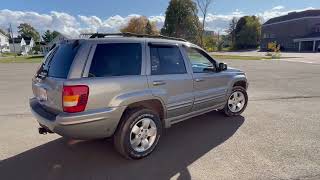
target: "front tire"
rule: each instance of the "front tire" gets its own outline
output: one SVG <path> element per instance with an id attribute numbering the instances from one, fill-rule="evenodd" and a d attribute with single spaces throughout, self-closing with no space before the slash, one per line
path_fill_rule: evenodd
<path id="1" fill-rule="evenodd" d="M 123 156 L 128 159 L 140 159 L 145 157 L 152 153 L 158 143 L 160 137 L 162 132 L 162 125 L 158 114 L 151 110 L 147 109 L 141 109 L 130 110 L 125 113 L 117 130 L 114 137 L 114 144 L 117 151 Z"/>
<path id="2" fill-rule="evenodd" d="M 245 108 L 246 109 L 248 101 L 248 96 L 245 88 L 238 86 L 237 86 L 233 88 L 231 93 L 227 100 L 227 102 L 223 110 L 224 114 L 231 117 L 232 116 L 237 116 L 244 112 Z"/>

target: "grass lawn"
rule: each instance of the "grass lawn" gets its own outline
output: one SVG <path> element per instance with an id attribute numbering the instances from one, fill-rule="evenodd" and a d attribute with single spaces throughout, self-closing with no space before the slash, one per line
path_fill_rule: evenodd
<path id="1" fill-rule="evenodd" d="M 6 57 L 0 57 L 0 63 L 38 63 L 42 61 L 43 57 L 44 56 L 19 56 L 15 57 L 13 56 L 10 56 Z"/>

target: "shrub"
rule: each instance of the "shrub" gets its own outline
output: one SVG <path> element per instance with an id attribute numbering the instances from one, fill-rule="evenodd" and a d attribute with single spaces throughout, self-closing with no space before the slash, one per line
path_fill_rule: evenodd
<path id="1" fill-rule="evenodd" d="M 268 44 L 268 49 L 271 51 L 267 53 L 266 56 L 271 56 L 273 60 L 274 59 L 279 59 L 281 57 L 281 53 L 280 48 L 281 48 L 280 44 L 277 44 L 277 42 L 273 42 Z"/>

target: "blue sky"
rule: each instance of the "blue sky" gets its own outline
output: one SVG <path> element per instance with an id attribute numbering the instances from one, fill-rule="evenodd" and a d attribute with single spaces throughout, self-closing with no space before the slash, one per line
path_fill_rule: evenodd
<path id="1" fill-rule="evenodd" d="M 90 31 L 107 31 L 112 32 L 116 31 L 128 21 L 133 16 L 145 15 L 151 20 L 157 22 L 159 29 L 162 25 L 164 20 L 164 14 L 169 2 L 168 0 L 118 0 L 114 1 L 90 0 L 30 0 L 26 1 L 22 0 L 9 0 L 0 3 L 0 28 L 6 28 L 10 22 L 15 26 L 24 21 L 33 25 L 41 32 L 48 29 L 58 30 L 66 34 L 72 35 Z M 243 15 L 259 15 L 264 21 L 275 16 L 283 15 L 289 12 L 315 8 L 320 8 L 319 0 L 215 0 L 209 11 L 210 15 L 207 22 L 207 30 L 224 31 L 230 19 L 234 16 L 239 17 Z"/>
<path id="2" fill-rule="evenodd" d="M 24 11 L 34 11 L 40 13 L 47 13 L 53 11 L 59 11 L 68 13 L 72 15 L 77 15 L 81 14 L 86 15 L 95 15 L 103 18 L 116 15 L 126 16 L 132 14 L 139 14 L 148 16 L 164 14 L 169 1 L 170 0 L 118 0 L 114 1 L 90 0 L 91 1 L 83 0 L 30 0 L 26 1 L 20 0 L 11 0 L 0 3 L 0 9 L 6 9 Z M 276 6 L 283 6 L 290 9 L 299 9 L 309 7 L 320 8 L 319 0 L 215 0 L 213 5 L 210 11 L 213 13 L 224 14 L 232 12 L 237 9 L 247 13 L 255 13 L 269 9 L 270 9 Z"/>

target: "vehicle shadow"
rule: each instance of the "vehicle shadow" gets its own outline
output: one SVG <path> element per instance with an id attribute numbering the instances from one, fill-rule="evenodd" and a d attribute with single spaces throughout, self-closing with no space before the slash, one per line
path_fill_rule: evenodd
<path id="1" fill-rule="evenodd" d="M 64 179 L 68 180 L 73 179 L 139 179 L 169 179 L 174 176 L 180 179 L 192 179 L 187 167 L 206 153 L 224 142 L 231 137 L 244 122 L 243 116 L 227 118 L 217 112 L 212 112 L 180 123 L 165 131 L 160 141 L 158 148 L 148 157 L 144 159 L 136 161 L 126 160 L 114 151 L 111 140 L 83 141 L 72 145 L 62 138 L 55 140 L 32 149 L 2 161 L 0 164 L 0 178 L 3 179 L 56 179 L 60 180 Z"/>

